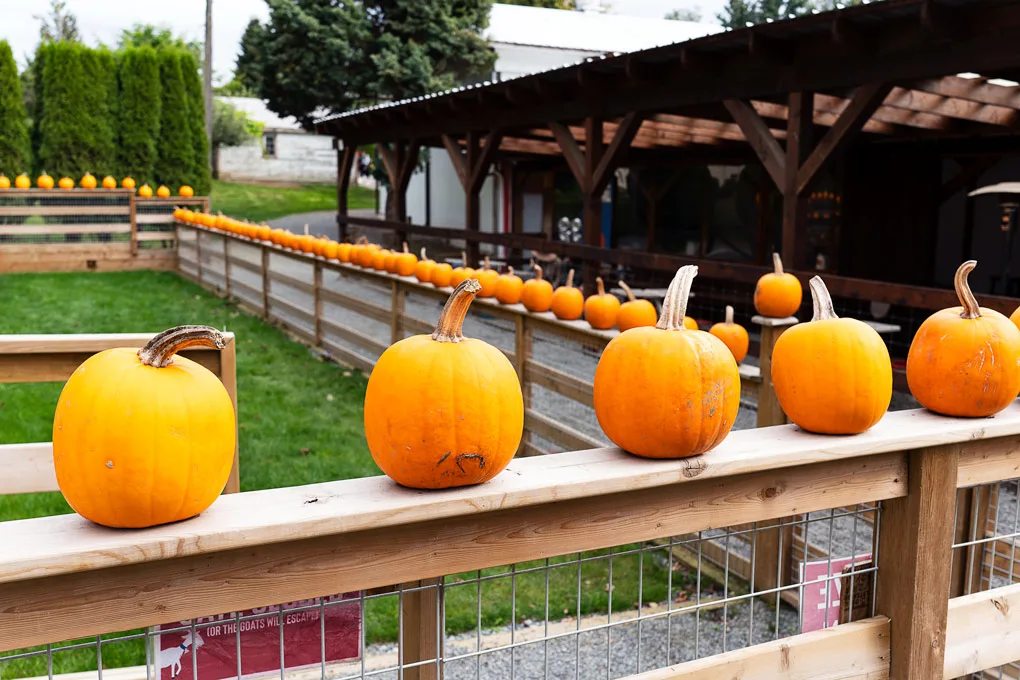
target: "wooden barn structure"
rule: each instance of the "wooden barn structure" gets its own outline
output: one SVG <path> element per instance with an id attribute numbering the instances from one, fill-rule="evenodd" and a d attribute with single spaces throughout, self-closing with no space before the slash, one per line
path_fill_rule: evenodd
<path id="1" fill-rule="evenodd" d="M 1020 179 L 1010 157 L 1020 153 L 1020 47 L 1020 0 L 886 0 L 727 32 L 644 51 L 599 58 L 508 81 L 491 82 L 344 113 L 318 121 L 317 130 L 341 141 L 338 222 L 344 235 L 347 225 L 374 226 L 406 234 L 466 240 L 469 261 L 477 262 L 480 246 L 553 252 L 584 265 L 584 286 L 591 288 L 597 266 L 627 267 L 647 277 L 664 276 L 686 262 L 699 264 L 707 315 L 730 303 L 749 318 L 750 291 L 776 250 L 803 280 L 820 271 L 843 313 L 896 320 L 904 330 L 889 344 L 902 357 L 917 325 L 931 310 L 955 305 L 950 275 L 962 258 L 980 254 L 975 287 L 985 305 L 1010 313 L 1020 292 L 1020 267 L 1007 268 L 1013 254 L 1004 252 L 999 207 L 994 197 L 967 200 L 966 193 L 988 178 Z M 465 230 L 408 224 L 405 193 L 423 147 L 448 152 L 465 189 Z M 345 186 L 356 145 L 376 143 L 393 190 L 386 221 L 348 216 Z M 584 224 L 582 244 L 554 239 L 554 206 L 544 205 L 542 233 L 522 233 L 521 197 L 534 182 L 552 192 L 556 172 L 573 178 L 552 200 L 573 200 Z M 502 173 L 507 203 L 503 232 L 481 233 L 478 192 L 491 165 Z"/>

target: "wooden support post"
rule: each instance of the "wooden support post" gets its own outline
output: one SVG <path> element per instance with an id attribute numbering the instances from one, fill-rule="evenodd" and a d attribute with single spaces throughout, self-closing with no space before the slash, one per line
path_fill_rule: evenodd
<path id="1" fill-rule="evenodd" d="M 405 588 L 432 586 L 423 590 L 401 593 L 402 619 L 401 646 L 403 664 L 434 660 L 441 656 L 441 641 L 444 631 L 439 630 L 443 603 L 443 593 L 440 586 L 442 579 L 429 579 L 404 584 Z M 433 662 L 402 670 L 404 680 L 443 680 L 443 664 Z"/>
<path id="2" fill-rule="evenodd" d="M 236 339 L 231 339 L 220 355 L 220 378 L 232 402 L 236 417 L 238 413 L 236 373 Z M 240 491 L 239 454 L 239 435 L 235 440 L 235 447 L 233 464 L 226 484 L 223 493 L 236 493 Z M 240 418 L 235 417 L 235 429 Z"/>
<path id="3" fill-rule="evenodd" d="M 202 229 L 195 230 L 196 269 L 196 277 L 199 284 L 203 284 L 202 277 L 201 246 Z"/>
<path id="4" fill-rule="evenodd" d="M 464 144 L 466 148 L 462 151 L 458 141 L 446 135 L 441 135 L 441 139 L 465 192 L 465 231 L 480 232 L 480 192 L 485 180 L 490 166 L 502 140 L 503 133 L 499 129 L 488 133 L 484 140 L 480 140 L 478 133 L 473 131 L 467 133 Z M 466 266 L 477 268 L 480 260 L 478 241 L 468 240 L 465 249 L 467 256 Z"/>
<path id="5" fill-rule="evenodd" d="M 130 248 L 132 256 L 137 256 L 138 248 L 137 210 L 136 195 L 133 193 L 129 195 L 129 206 L 130 236 Z"/>
<path id="6" fill-rule="evenodd" d="M 515 366 L 521 386 L 525 413 L 530 407 L 532 394 L 531 383 L 527 378 L 527 363 L 531 355 L 532 345 L 532 334 L 525 315 L 516 315 L 515 322 Z M 525 455 L 527 450 L 525 445 L 530 439 L 530 432 L 525 428 L 521 442 L 517 455 Z"/>
<path id="7" fill-rule="evenodd" d="M 789 327 L 796 324 L 798 320 L 794 317 L 779 319 L 755 315 L 751 321 L 760 326 L 760 351 L 759 356 L 760 380 L 757 409 L 757 427 L 765 427 L 789 423 L 777 400 L 771 375 L 771 355 L 776 342 L 781 334 Z"/>
<path id="8" fill-rule="evenodd" d="M 349 197 L 348 197 L 351 174 L 356 153 L 356 148 L 352 145 L 337 138 L 334 141 L 334 148 L 338 148 L 338 173 L 337 182 L 338 204 L 338 240 L 342 242 L 347 240 L 347 222 L 341 218 L 348 216 L 349 208 Z"/>
<path id="9" fill-rule="evenodd" d="M 323 342 L 323 330 L 322 326 L 323 312 L 323 302 L 321 293 L 323 278 L 323 270 L 321 262 L 317 260 L 313 266 L 313 300 L 314 322 L 314 338 L 316 347 L 321 347 Z"/>
<path id="10" fill-rule="evenodd" d="M 231 296 L 231 266 L 229 250 L 229 243 L 232 239 L 224 235 L 223 240 L 224 278 L 225 276 L 225 294 L 229 299 Z"/>
<path id="11" fill-rule="evenodd" d="M 804 268 L 804 242 L 807 213 L 807 207 L 804 195 L 798 188 L 798 170 L 806 158 L 811 147 L 811 138 L 813 123 L 814 93 L 794 92 L 789 95 L 789 104 L 784 171 L 781 251 L 784 262 L 790 263 L 788 267 L 797 269 Z"/>
<path id="12" fill-rule="evenodd" d="M 270 273 L 269 271 L 270 257 L 269 247 L 263 245 L 261 249 L 261 266 L 262 288 L 262 302 L 263 320 L 267 322 L 270 320 L 270 304 L 269 300 L 270 288 Z"/>
<path id="13" fill-rule="evenodd" d="M 406 292 L 402 284 L 397 280 L 391 280 L 391 345 L 403 339 L 403 326 L 404 304 Z"/>
<path id="14" fill-rule="evenodd" d="M 953 519 L 960 445 L 952 444 L 909 451 L 907 496 L 885 501 L 881 512 L 877 583 L 876 613 L 891 617 L 891 639 L 890 680 L 941 680 L 943 676 L 951 571 L 949 555 L 954 531 Z"/>

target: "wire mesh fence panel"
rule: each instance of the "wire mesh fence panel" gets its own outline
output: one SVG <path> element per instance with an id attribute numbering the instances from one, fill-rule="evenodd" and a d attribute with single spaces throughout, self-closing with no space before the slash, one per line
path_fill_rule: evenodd
<path id="1" fill-rule="evenodd" d="M 50 191 L 0 191 L 0 245 L 95 243 L 127 243 L 131 238 L 131 193 L 127 191 L 54 190 Z"/>

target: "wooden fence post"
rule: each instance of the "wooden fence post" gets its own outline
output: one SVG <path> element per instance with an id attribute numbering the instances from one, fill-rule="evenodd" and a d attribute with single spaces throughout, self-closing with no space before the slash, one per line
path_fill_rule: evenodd
<path id="1" fill-rule="evenodd" d="M 232 401 L 236 416 L 238 412 L 236 374 L 236 338 L 231 340 L 220 354 L 221 367 L 220 372 L 220 377 Z M 226 484 L 223 493 L 236 493 L 240 491 L 239 467 L 239 437 L 235 437 L 234 461 Z M 235 416 L 235 428 L 240 418 Z"/>
<path id="2" fill-rule="evenodd" d="M 532 393 L 530 381 L 527 374 L 527 364 L 531 356 L 532 344 L 532 333 L 524 314 L 519 314 L 515 320 L 515 357 L 514 361 L 522 390 L 525 413 L 530 409 Z M 530 431 L 525 428 L 517 455 L 528 455 L 526 443 L 530 441 Z"/>
<path id="3" fill-rule="evenodd" d="M 321 347 L 323 340 L 322 320 L 323 316 L 323 301 L 320 292 L 322 287 L 323 275 L 323 269 L 320 261 L 316 260 L 313 266 L 313 300 L 314 322 L 314 338 L 316 347 Z"/>
<path id="4" fill-rule="evenodd" d="M 137 256 L 138 246 L 137 211 L 136 198 L 133 192 L 129 196 L 129 210 L 130 232 L 130 248 L 132 257 Z"/>
<path id="5" fill-rule="evenodd" d="M 757 409 L 757 427 L 764 427 L 789 423 L 776 398 L 771 373 L 771 357 L 774 346 L 780 335 L 789 327 L 799 322 L 795 317 L 790 317 L 779 319 L 755 315 L 751 321 L 760 326 L 760 350 L 759 354 L 760 376 L 761 381 L 759 389 Z"/>
<path id="6" fill-rule="evenodd" d="M 405 664 L 438 659 L 441 651 L 440 640 L 445 632 L 440 630 L 443 601 L 441 586 L 442 579 L 428 579 L 404 584 L 404 588 L 426 587 L 426 589 L 402 593 L 402 662 Z M 403 670 L 403 680 L 443 680 L 443 669 L 441 663 L 432 663 Z"/>
<path id="7" fill-rule="evenodd" d="M 195 234 L 196 264 L 196 270 L 197 268 L 196 276 L 199 284 L 203 284 L 202 277 L 201 248 L 201 241 L 202 229 L 196 229 Z"/>
<path id="8" fill-rule="evenodd" d="M 229 236 L 223 235 L 223 242 L 224 273 L 225 281 L 225 293 L 228 298 L 231 296 L 231 273 L 229 247 L 229 243 L 231 239 Z"/>
<path id="9" fill-rule="evenodd" d="M 961 446 L 954 444 L 917 449 L 908 453 L 907 496 L 885 501 L 881 512 L 877 580 L 876 613 L 891 617 L 891 651 L 890 680 L 941 680 L 943 676 L 952 562 L 949 558 L 953 539 L 958 460 Z"/>
<path id="10" fill-rule="evenodd" d="M 263 319 L 268 322 L 270 318 L 270 304 L 269 300 L 270 286 L 269 264 L 270 258 L 269 248 L 263 244 L 261 255 L 262 296 L 263 315 Z"/>
<path id="11" fill-rule="evenodd" d="M 403 322 L 405 291 L 403 287 L 399 281 L 395 279 L 391 281 L 391 338 L 390 345 L 394 344 L 403 338 Z"/>

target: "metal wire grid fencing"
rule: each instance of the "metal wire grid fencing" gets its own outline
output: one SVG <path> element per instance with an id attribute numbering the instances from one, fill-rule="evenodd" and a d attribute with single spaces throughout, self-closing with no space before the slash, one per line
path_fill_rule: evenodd
<path id="1" fill-rule="evenodd" d="M 870 534 L 854 535 L 849 545 L 839 544 L 837 524 L 844 521 L 863 527 L 862 515 L 881 511 L 875 504 L 834 510 L 801 517 L 709 531 L 452 575 L 439 579 L 291 603 L 263 609 L 212 615 L 188 621 L 0 655 L 0 679 L 53 677 L 89 671 L 100 680 L 243 677 L 261 672 L 283 678 L 380 679 L 429 678 L 492 680 L 618 678 L 870 616 L 873 610 L 871 582 L 878 567 Z M 830 557 L 790 582 L 765 584 L 755 580 L 761 534 L 778 530 L 780 537 L 789 525 L 828 538 Z M 752 583 L 742 586 L 729 571 L 730 558 L 742 559 L 737 542 L 749 543 Z M 707 555 L 712 544 L 724 545 L 724 567 L 714 569 Z M 840 600 L 848 593 L 867 600 L 840 613 Z M 848 560 L 859 564 L 857 570 L 845 574 L 839 564 Z"/>
<path id="2" fill-rule="evenodd" d="M 98 190 L 79 190 L 19 191 L 0 191 L 0 244 L 23 245 L 97 242 L 102 243 L 129 241 L 131 232 L 131 196 L 129 192 Z"/>

